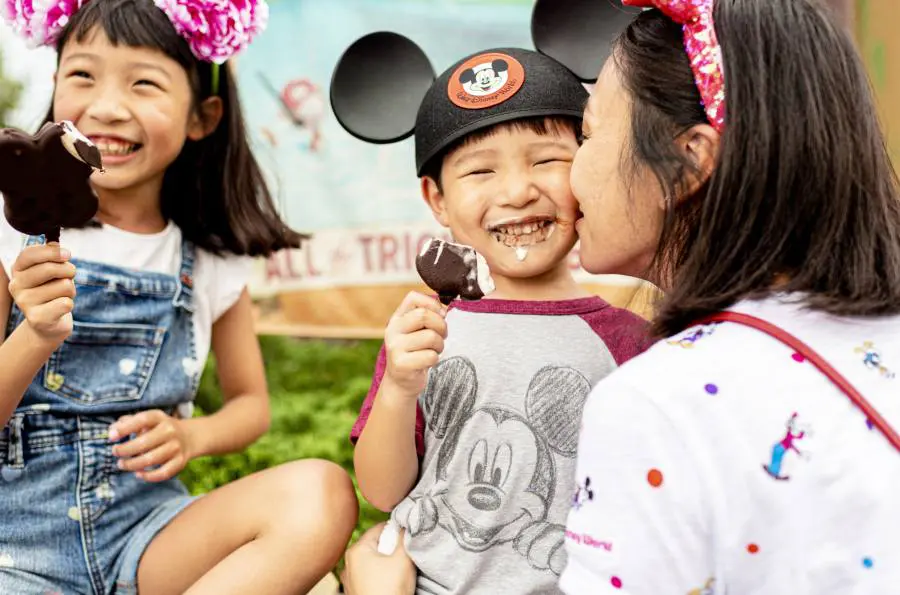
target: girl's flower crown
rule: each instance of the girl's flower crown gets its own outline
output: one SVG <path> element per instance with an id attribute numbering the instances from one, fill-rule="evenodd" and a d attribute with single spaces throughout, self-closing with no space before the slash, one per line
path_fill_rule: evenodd
<path id="1" fill-rule="evenodd" d="M 209 62 L 215 65 L 221 64 L 246 47 L 255 36 L 264 30 L 268 20 L 268 7 L 265 0 L 152 0 L 167 15 L 177 32 L 187 40 L 192 52 L 199 60 Z M 17 33 L 23 36 L 31 47 L 55 45 L 57 38 L 69 20 L 88 0 L 0 0 L 3 4 L 3 17 Z"/>

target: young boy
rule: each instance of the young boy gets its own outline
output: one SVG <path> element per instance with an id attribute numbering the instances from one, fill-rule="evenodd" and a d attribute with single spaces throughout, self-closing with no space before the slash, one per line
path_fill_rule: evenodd
<path id="1" fill-rule="evenodd" d="M 487 261 L 497 290 L 480 301 L 455 301 L 446 309 L 434 298 L 411 292 L 390 319 L 372 385 L 350 437 L 356 443 L 355 468 L 362 493 L 376 508 L 393 512 L 391 522 L 405 529 L 405 545 L 419 571 L 417 593 L 558 593 L 557 579 L 565 564 L 564 524 L 576 490 L 574 464 L 582 408 L 591 386 L 641 350 L 644 321 L 586 292 L 576 282 L 566 260 L 577 239 L 574 224 L 579 214 L 569 187 L 569 171 L 578 142 L 582 110 L 588 96 L 577 77 L 556 61 L 537 52 L 507 48 L 482 52 L 459 61 L 429 85 L 392 82 L 394 94 L 417 86 L 428 89 L 419 106 L 415 127 L 416 161 L 424 200 L 455 241 L 474 247 Z M 359 112 L 348 114 L 342 88 L 373 95 L 367 105 L 382 105 L 378 76 L 344 85 L 343 72 L 372 72 L 373 52 L 388 45 L 383 40 L 364 51 L 358 46 L 346 52 L 335 74 L 332 99 L 338 118 L 353 135 L 375 142 Z M 390 62 L 411 64 L 414 56 L 393 54 Z M 370 65 L 347 64 L 362 55 Z M 397 113 L 385 115 L 380 124 L 388 123 Z M 394 107 L 410 97 L 395 97 Z"/>

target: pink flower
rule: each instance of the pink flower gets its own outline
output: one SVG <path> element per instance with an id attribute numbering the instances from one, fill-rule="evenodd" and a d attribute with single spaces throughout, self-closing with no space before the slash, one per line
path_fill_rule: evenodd
<path id="1" fill-rule="evenodd" d="M 34 13 L 31 23 L 33 42 L 39 45 L 53 45 L 73 14 L 89 0 L 26 0 L 34 2 Z"/>
<path id="2" fill-rule="evenodd" d="M 187 40 L 194 55 L 200 60 L 221 63 L 246 47 L 255 36 L 264 30 L 268 20 L 268 6 L 264 0 L 154 0 L 155 4 L 168 16 L 176 31 Z M 30 46 L 53 45 L 73 14 L 90 0 L 2 0 L 2 16 L 16 32 L 24 37 Z"/>
<path id="3" fill-rule="evenodd" d="M 3 17 L 10 25 L 15 32 L 31 41 L 31 23 L 34 12 L 34 8 L 32 4 L 32 0 L 3 0 Z"/>
<path id="4" fill-rule="evenodd" d="M 253 38 L 265 28 L 268 18 L 268 7 L 264 0 L 154 0 L 155 4 L 168 15 L 178 33 L 187 39 L 193 53 L 198 59 L 216 63 L 222 63 L 247 46 Z"/>
<path id="5" fill-rule="evenodd" d="M 57 37 L 68 22 L 69 18 L 88 0 L 4 0 L 4 8 L 3 17 L 12 27 L 14 31 L 24 37 L 31 47 L 55 44 Z"/>

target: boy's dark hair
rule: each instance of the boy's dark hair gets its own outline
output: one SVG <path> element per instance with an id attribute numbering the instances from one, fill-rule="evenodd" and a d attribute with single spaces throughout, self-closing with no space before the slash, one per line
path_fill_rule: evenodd
<path id="1" fill-rule="evenodd" d="M 217 254 L 225 252 L 252 256 L 267 255 L 280 249 L 298 247 L 306 236 L 290 229 L 279 215 L 260 168 L 250 149 L 235 82 L 227 63 L 220 66 L 219 93 L 224 109 L 222 121 L 209 136 L 199 141 L 188 140 L 180 154 L 165 173 L 161 197 L 163 215 L 178 225 L 185 237 L 199 247 Z M 74 14 L 61 33 L 57 43 L 57 61 L 70 37 L 82 42 L 99 27 L 104 31 L 112 44 L 157 49 L 180 64 L 187 72 L 194 99 L 194 108 L 211 95 L 212 64 L 196 59 L 186 40 L 177 33 L 166 15 L 149 0 L 94 0 L 87 3 Z M 52 104 L 44 121 L 53 121 Z"/>
<path id="2" fill-rule="evenodd" d="M 900 313 L 900 208 L 896 176 L 889 160 L 865 69 L 848 34 L 811 0 L 719 0 L 713 16 L 724 59 L 726 120 L 717 165 L 709 182 L 694 195 L 669 208 L 654 267 L 659 278 L 672 287 L 655 321 L 656 332 L 663 337 L 679 332 L 701 316 L 727 308 L 741 299 L 769 296 L 777 291 L 801 293 L 808 307 L 837 315 L 877 316 Z M 625 164 L 633 173 L 639 164 L 649 167 L 669 197 L 678 196 L 677 189 L 697 168 L 677 151 L 672 139 L 696 125 L 707 123 L 685 50 L 682 28 L 654 9 L 639 15 L 614 43 L 613 55 L 624 85 L 633 98 L 630 151 Z"/>
<path id="3" fill-rule="evenodd" d="M 447 155 L 464 146 L 494 135 L 503 130 L 529 130 L 541 135 L 548 135 L 569 132 L 580 139 L 581 129 L 581 120 L 576 118 L 560 116 L 549 116 L 545 117 L 538 117 L 524 118 L 505 122 L 477 130 L 456 141 L 428 160 L 422 168 L 421 177 L 428 177 L 435 181 L 439 191 L 443 193 L 441 174 L 443 163 Z"/>

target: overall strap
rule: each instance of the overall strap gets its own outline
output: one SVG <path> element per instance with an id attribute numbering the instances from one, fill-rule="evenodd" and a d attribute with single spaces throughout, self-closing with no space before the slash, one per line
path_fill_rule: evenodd
<path id="1" fill-rule="evenodd" d="M 182 240 L 181 255 L 181 263 L 178 275 L 178 289 L 173 300 L 175 306 L 182 307 L 187 310 L 193 312 L 194 308 L 193 299 L 195 255 L 196 250 L 193 244 L 189 240 Z"/>

